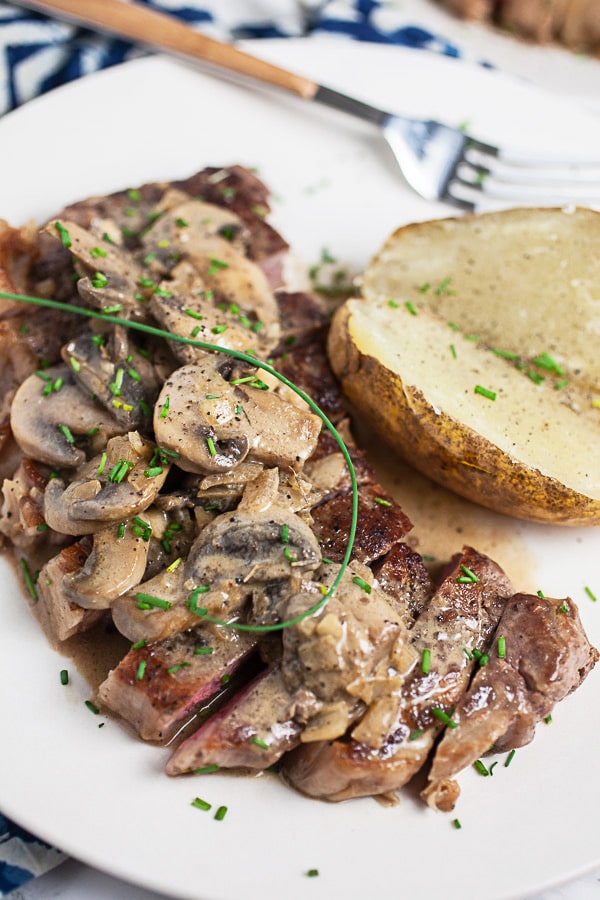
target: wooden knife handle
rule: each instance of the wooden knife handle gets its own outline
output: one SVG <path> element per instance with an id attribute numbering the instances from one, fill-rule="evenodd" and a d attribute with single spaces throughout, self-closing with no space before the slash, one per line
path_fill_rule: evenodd
<path id="1" fill-rule="evenodd" d="M 313 98 L 318 89 L 318 84 L 306 78 L 259 59 L 230 45 L 201 34 L 171 16 L 131 2 L 120 0 L 23 0 L 23 5 L 55 17 L 65 19 L 93 29 L 108 32 L 133 41 L 195 59 L 277 87 L 307 99 Z"/>

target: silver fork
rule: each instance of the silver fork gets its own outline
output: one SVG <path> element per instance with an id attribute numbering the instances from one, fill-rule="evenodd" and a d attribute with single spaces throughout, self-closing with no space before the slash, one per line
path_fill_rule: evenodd
<path id="1" fill-rule="evenodd" d="M 22 5 L 183 57 L 204 63 L 221 71 L 282 89 L 306 100 L 327 106 L 359 118 L 377 127 L 387 142 L 408 185 L 423 198 L 447 203 L 466 211 L 520 204 L 542 205 L 574 203 L 590 205 L 600 201 L 600 159 L 570 161 L 511 154 L 507 150 L 481 141 L 461 130 L 440 122 L 417 120 L 390 113 L 248 54 L 235 47 L 200 34 L 171 16 L 123 0 L 18 0 Z"/>

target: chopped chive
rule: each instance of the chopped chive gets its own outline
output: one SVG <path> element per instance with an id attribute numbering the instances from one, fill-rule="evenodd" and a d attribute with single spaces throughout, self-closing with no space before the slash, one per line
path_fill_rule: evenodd
<path id="1" fill-rule="evenodd" d="M 561 379 L 555 383 L 554 388 L 556 390 L 560 390 L 567 386 L 569 383 L 567 379 Z M 592 405 L 596 405 L 595 401 Z"/>
<path id="2" fill-rule="evenodd" d="M 206 811 L 211 809 L 212 804 L 206 801 L 201 798 L 197 797 L 190 803 L 193 807 Z"/>
<path id="3" fill-rule="evenodd" d="M 221 269 L 225 269 L 229 267 L 229 264 L 226 262 L 213 257 L 210 260 L 210 265 L 207 271 L 207 275 L 212 275 L 217 271 Z"/>
<path id="4" fill-rule="evenodd" d="M 381 497 L 375 497 L 373 501 L 379 505 L 387 507 L 391 507 L 392 505 L 391 501 Z"/>
<path id="5" fill-rule="evenodd" d="M 498 639 L 497 649 L 498 657 L 503 659 L 506 658 L 506 639 L 502 634 Z"/>
<path id="6" fill-rule="evenodd" d="M 121 522 L 118 527 L 117 532 L 117 539 L 121 539 L 125 536 L 126 526 L 124 522 Z"/>
<path id="7" fill-rule="evenodd" d="M 107 251 L 97 246 L 95 246 L 90 252 L 90 254 L 94 259 L 107 256 Z"/>
<path id="8" fill-rule="evenodd" d="M 64 378 L 59 376 L 52 383 L 52 390 L 55 392 L 59 392 L 62 387 L 64 383 Z"/>
<path id="9" fill-rule="evenodd" d="M 86 700 L 85 703 L 86 707 L 94 714 L 98 715 L 100 711 L 98 707 L 90 700 Z"/>
<path id="10" fill-rule="evenodd" d="M 144 476 L 148 478 L 157 476 L 163 474 L 163 469 L 160 465 L 147 468 L 144 472 Z"/>
<path id="11" fill-rule="evenodd" d="M 216 450 L 213 438 L 209 436 L 206 440 L 206 442 L 208 449 L 209 454 L 213 459 L 216 455 Z"/>
<path id="12" fill-rule="evenodd" d="M 546 715 L 543 720 L 545 724 L 551 724 L 552 722 L 552 715 L 550 714 Z"/>
<path id="13" fill-rule="evenodd" d="M 225 673 L 221 676 L 220 680 L 221 684 L 225 685 L 229 683 L 231 679 L 230 675 L 226 673 Z"/>
<path id="14" fill-rule="evenodd" d="M 214 818 L 218 821 L 222 821 L 225 817 L 229 808 L 223 805 L 218 807 L 217 811 L 215 813 Z"/>
<path id="15" fill-rule="evenodd" d="M 545 351 L 533 359 L 533 364 L 548 371 L 553 372 L 558 375 L 564 375 L 564 371 L 558 363 Z"/>
<path id="16" fill-rule="evenodd" d="M 389 307 L 394 309 L 398 309 L 400 305 L 398 302 L 393 299 L 389 299 L 388 301 L 388 305 Z"/>
<path id="17" fill-rule="evenodd" d="M 415 316 L 417 315 L 417 311 L 414 305 L 411 301 L 406 301 L 404 305 L 406 309 L 411 315 Z"/>
<path id="18" fill-rule="evenodd" d="M 269 745 L 263 740 L 255 736 L 251 738 L 251 742 L 257 746 L 264 750 L 268 750 L 269 749 Z"/>
<path id="19" fill-rule="evenodd" d="M 438 296 L 445 292 L 448 292 L 448 287 L 453 279 L 449 276 L 442 280 L 438 286 L 435 290 L 435 294 Z"/>
<path id="20" fill-rule="evenodd" d="M 160 416 L 162 419 L 166 418 L 169 412 L 170 400 L 169 396 L 166 396 L 165 400 L 161 407 Z"/>
<path id="21" fill-rule="evenodd" d="M 44 532 L 50 530 L 50 526 L 46 523 L 44 522 L 37 525 L 36 530 L 39 532 Z"/>
<path id="22" fill-rule="evenodd" d="M 566 601 L 563 601 L 563 602 L 559 608 L 559 611 L 563 613 L 569 613 L 570 609 L 569 606 Z"/>
<path id="23" fill-rule="evenodd" d="M 479 759 L 474 761 L 473 766 L 479 774 L 485 777 L 489 775 L 489 771 L 483 762 Z"/>
<path id="24" fill-rule="evenodd" d="M 142 660 L 139 664 L 136 675 L 136 679 L 140 681 L 143 679 L 145 672 L 147 664 L 147 660 Z"/>
<path id="25" fill-rule="evenodd" d="M 509 753 L 504 763 L 504 767 L 508 767 L 511 763 L 515 755 L 516 751 L 513 747 Z"/>
<path id="26" fill-rule="evenodd" d="M 285 544 L 289 543 L 289 526 L 285 523 L 281 525 L 281 530 L 280 534 L 281 538 L 281 542 Z"/>
<path id="27" fill-rule="evenodd" d="M 100 463 L 97 470 L 97 475 L 99 476 L 103 474 L 107 460 L 107 455 L 106 451 L 102 452 Z"/>
<path id="28" fill-rule="evenodd" d="M 69 682 L 69 674 L 67 669 L 62 669 L 60 672 L 60 681 L 62 685 L 67 685 Z"/>
<path id="29" fill-rule="evenodd" d="M 79 372 L 81 369 L 81 363 L 74 356 L 70 356 L 69 358 L 69 362 L 72 368 L 75 372 Z"/>
<path id="30" fill-rule="evenodd" d="M 461 564 L 460 568 L 464 575 L 464 580 L 461 578 L 456 579 L 463 584 L 465 579 L 466 582 L 475 583 L 479 583 L 480 579 L 478 577 L 471 569 L 466 566 Z"/>
<path id="31" fill-rule="evenodd" d="M 198 768 L 194 770 L 194 774 L 206 774 L 214 772 L 219 770 L 220 766 L 216 764 L 210 764 L 205 766 Z"/>
<path id="32" fill-rule="evenodd" d="M 493 348 L 492 353 L 497 356 L 509 360 L 513 360 L 517 359 L 517 354 L 513 352 L 509 351 L 505 351 L 497 348 Z"/>
<path id="33" fill-rule="evenodd" d="M 94 288 L 100 289 L 105 287 L 108 283 L 108 278 L 103 272 L 96 271 L 91 279 L 91 283 Z M 107 310 L 104 310 L 105 313 Z"/>
<path id="34" fill-rule="evenodd" d="M 454 818 L 452 821 L 452 825 L 455 829 L 460 830 L 462 827 L 460 820 L 458 818 Z"/>
<path id="35" fill-rule="evenodd" d="M 130 468 L 134 467 L 134 463 L 122 458 L 112 467 L 108 477 L 109 482 L 114 483 L 121 483 L 125 478 Z"/>
<path id="36" fill-rule="evenodd" d="M 540 590 L 537 591 L 537 596 L 541 598 L 541 599 L 545 599 L 545 594 Z"/>
<path id="37" fill-rule="evenodd" d="M 421 672 L 426 675 L 430 673 L 431 649 L 425 648 L 422 653 L 421 666 Z"/>
<path id="38" fill-rule="evenodd" d="M 489 767 L 489 775 L 492 776 L 493 776 L 493 772 L 494 768 L 498 765 L 497 761 L 493 761 Z"/>
<path id="39" fill-rule="evenodd" d="M 142 592 L 136 592 L 135 597 L 139 609 L 148 609 L 154 607 L 164 609 L 169 609 L 171 606 L 171 602 L 167 600 Z"/>
<path id="40" fill-rule="evenodd" d="M 141 198 L 140 190 L 131 188 L 133 189 L 128 189 L 127 194 L 129 198 L 132 202 L 140 202 Z"/>
<path id="41" fill-rule="evenodd" d="M 423 734 L 423 729 L 415 729 L 409 736 L 409 740 L 411 741 L 415 740 Z"/>
<path id="42" fill-rule="evenodd" d="M 486 388 L 480 385 L 475 385 L 474 392 L 490 400 L 495 401 L 497 394 L 493 391 Z"/>
<path id="43" fill-rule="evenodd" d="M 355 576 L 352 578 L 352 582 L 361 588 L 365 593 L 370 594 L 372 590 L 371 585 L 359 576 Z"/>
<path id="44" fill-rule="evenodd" d="M 147 642 L 145 639 L 141 639 L 141 640 L 133 644 L 132 643 L 131 649 L 134 650 L 141 649 L 147 646 Z"/>
<path id="45" fill-rule="evenodd" d="M 168 668 L 167 671 L 168 674 L 173 674 L 183 669 L 191 666 L 190 662 L 185 661 L 174 665 Z"/>
<path id="46" fill-rule="evenodd" d="M 166 571 L 170 573 L 174 571 L 179 567 L 183 560 L 182 557 L 177 557 L 171 564 L 166 567 Z"/>
<path id="47" fill-rule="evenodd" d="M 597 602 L 597 598 L 596 596 L 589 586 L 585 586 L 584 588 L 585 592 L 587 595 L 592 601 Z"/>
<path id="48" fill-rule="evenodd" d="M 205 646 L 199 647 L 194 650 L 195 655 L 210 655 L 214 652 L 214 648 Z"/>
<path id="49" fill-rule="evenodd" d="M 308 872 L 306 873 L 308 877 L 317 877 L 319 874 L 319 870 L 315 868 L 312 868 L 306 871 Z"/>
<path id="50" fill-rule="evenodd" d="M 455 360 L 457 358 L 457 354 L 456 349 L 454 344 L 450 344 L 449 347 L 452 356 Z"/>
<path id="51" fill-rule="evenodd" d="M 225 324 L 221 324 L 215 326 L 211 328 L 211 332 L 214 334 L 220 334 L 225 332 L 228 328 L 229 327 Z"/>
<path id="52" fill-rule="evenodd" d="M 63 247 L 69 249 L 72 245 L 72 243 L 69 232 L 59 221 L 55 221 L 54 225 L 60 237 Z"/>
<path id="53" fill-rule="evenodd" d="M 445 725 L 449 727 L 454 728 L 458 727 L 458 723 L 451 718 L 442 708 L 437 707 L 433 707 L 431 710 L 432 715 L 433 715 L 441 722 Z"/>
<path id="54" fill-rule="evenodd" d="M 529 377 L 531 381 L 538 385 L 544 381 L 544 376 L 539 373 L 535 372 L 531 370 L 526 370 L 525 374 Z"/>
<path id="55" fill-rule="evenodd" d="M 71 431 L 69 427 L 65 424 L 60 424 L 59 429 L 63 435 L 68 444 L 73 444 L 75 440 Z"/>

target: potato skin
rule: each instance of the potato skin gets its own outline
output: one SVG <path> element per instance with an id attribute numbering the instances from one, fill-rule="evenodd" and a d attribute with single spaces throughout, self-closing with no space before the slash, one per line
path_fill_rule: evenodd
<path id="1" fill-rule="evenodd" d="M 335 313 L 327 342 L 330 362 L 344 392 L 358 413 L 390 447 L 426 476 L 473 502 L 511 516 L 532 521 L 573 526 L 600 525 L 600 501 L 587 497 L 552 478 L 515 460 L 483 436 L 441 411 L 436 411 L 416 386 L 402 383 L 401 378 L 372 356 L 363 354 L 353 339 L 349 325 L 351 313 L 345 304 Z"/>

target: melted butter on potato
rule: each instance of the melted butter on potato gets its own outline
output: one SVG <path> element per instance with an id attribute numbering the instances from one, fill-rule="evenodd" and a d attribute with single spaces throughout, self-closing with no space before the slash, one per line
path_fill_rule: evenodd
<path id="1" fill-rule="evenodd" d="M 423 473 L 471 500 L 495 510 L 528 519 L 566 524 L 597 524 L 600 520 L 600 409 L 593 404 L 600 395 L 600 359 L 597 349 L 600 315 L 600 214 L 587 209 L 570 212 L 529 209 L 421 223 L 403 228 L 392 235 L 366 271 L 362 284 L 363 299 L 347 301 L 335 316 L 328 344 L 332 365 L 354 407 L 386 441 Z"/>

